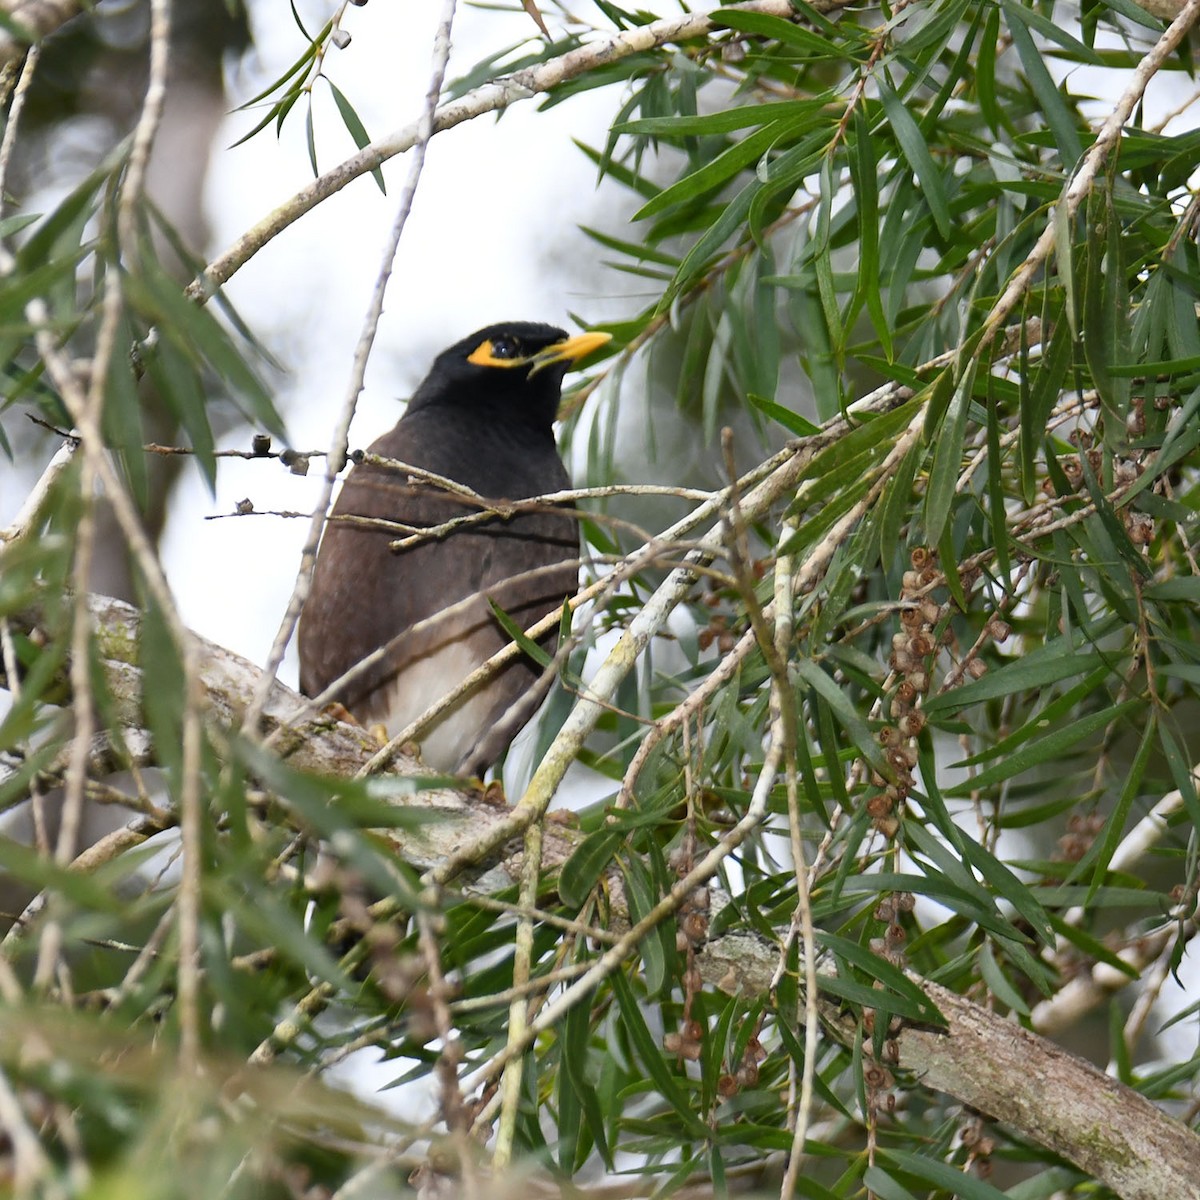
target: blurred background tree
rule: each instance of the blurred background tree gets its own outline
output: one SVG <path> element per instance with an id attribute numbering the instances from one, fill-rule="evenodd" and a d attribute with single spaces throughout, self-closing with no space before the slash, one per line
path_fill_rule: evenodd
<path id="1" fill-rule="evenodd" d="M 331 101 L 357 149 L 204 266 L 198 217 L 156 200 L 155 165 L 174 144 L 170 113 L 215 111 L 220 53 L 244 41 L 242 22 L 165 1 L 90 14 L 28 0 L 5 16 L 0 311 L 6 409 L 69 432 L 0 546 L 0 804 L 11 815 L 0 858 L 12 898 L 0 955 L 0 1124 L 8 1183 L 17 1196 L 495 1196 L 517 1187 L 559 1192 L 911 1197 L 1199 1196 L 1196 928 L 1200 327 L 1193 27 L 1200 0 L 1154 15 L 1127 0 L 1084 6 L 952 0 L 868 10 L 763 0 L 693 15 L 532 6 L 506 17 L 511 39 L 459 79 L 445 73 L 454 3 L 441 6 L 424 117 L 374 142 L 344 89 Z M 606 140 L 579 150 L 627 198 L 587 229 L 599 256 L 633 280 L 607 361 L 566 399 L 563 417 L 593 563 L 555 670 L 562 681 L 506 780 L 509 800 L 413 782 L 413 763 L 305 705 L 274 680 L 296 612 L 292 604 L 263 670 L 188 630 L 157 551 L 167 493 L 143 444 L 168 436 L 207 481 L 228 467 L 216 439 L 235 410 L 246 423 L 244 456 L 319 476 L 314 537 L 340 466 L 384 296 L 381 274 L 325 458 L 287 447 L 264 353 L 221 289 L 263 248 L 283 241 L 340 188 L 407 151 L 406 176 L 378 199 L 402 237 L 431 137 L 536 97 L 570 112 L 586 92 L 610 105 Z M 303 121 L 328 52 L 372 28 L 343 4 L 304 24 L 294 65 L 257 96 L 258 138 Z M 46 146 L 89 130 L 68 184 Z M 95 595 L 115 561 L 136 608 Z M 193 24 L 209 99 L 188 102 Z M 364 1069 L 379 1058 L 396 1092 L 374 1095 Z M 199 180 L 209 146 L 201 136 L 185 178 Z M 313 172 L 329 158 L 309 117 Z"/>

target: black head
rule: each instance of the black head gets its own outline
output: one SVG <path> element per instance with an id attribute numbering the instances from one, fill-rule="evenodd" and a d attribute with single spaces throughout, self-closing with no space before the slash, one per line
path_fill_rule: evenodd
<path id="1" fill-rule="evenodd" d="M 461 408 L 473 412 L 477 419 L 491 413 L 508 420 L 531 424 L 549 429 L 556 417 L 563 378 L 576 362 L 608 341 L 609 334 L 588 333 L 571 336 L 555 326 L 531 322 L 508 322 L 483 328 L 440 353 L 409 405 L 409 412 L 432 406 Z"/>

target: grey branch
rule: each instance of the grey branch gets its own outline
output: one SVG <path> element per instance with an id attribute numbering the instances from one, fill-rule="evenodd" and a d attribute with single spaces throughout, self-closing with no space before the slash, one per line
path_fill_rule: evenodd
<path id="1" fill-rule="evenodd" d="M 11 21 L 21 29 L 28 32 L 29 38 L 22 39 L 7 29 L 0 29 L 0 66 L 18 62 L 23 58 L 32 42 L 37 42 L 55 31 L 80 12 L 82 6 L 78 0 L 3 0 L 3 7 Z"/>
<path id="2" fill-rule="evenodd" d="M 924 1086 L 949 1094 L 1063 1156 L 1126 1200 L 1198 1200 L 1200 1196 L 1200 1139 L 1188 1127 L 1163 1113 L 1145 1097 L 1053 1043 L 939 985 L 923 981 L 922 988 L 949 1022 L 945 1033 L 911 1027 L 898 1036 L 899 1065 Z M 842 1017 L 835 1022 L 843 1040 L 854 1036 L 855 1022 Z"/>

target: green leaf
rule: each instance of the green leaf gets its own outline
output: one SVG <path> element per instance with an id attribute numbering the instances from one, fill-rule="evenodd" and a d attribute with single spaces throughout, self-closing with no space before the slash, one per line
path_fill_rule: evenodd
<path id="1" fill-rule="evenodd" d="M 1104 419 L 1105 444 L 1114 447 L 1124 442 L 1131 387 L 1129 379 L 1111 372 L 1112 364 L 1129 360 L 1129 312 L 1123 248 L 1124 236 L 1119 219 L 1114 211 L 1111 193 L 1104 189 L 1090 193 L 1087 208 L 1083 311 L 1083 343 L 1086 360 L 1100 398 Z"/>
<path id="2" fill-rule="evenodd" d="M 109 360 L 101 424 L 106 444 L 115 451 L 125 475 L 131 494 L 143 509 L 149 502 L 148 472 L 142 416 L 142 400 L 129 356 L 125 354 L 113 353 Z M 130 347 L 135 340 L 130 322 L 123 316 L 118 320 L 116 345 Z M 210 481 L 215 471 L 215 461 L 210 457 L 207 463 L 201 455 L 198 463 Z M 163 399 L 170 407 L 175 403 L 175 393 L 163 388 Z"/>
<path id="3" fill-rule="evenodd" d="M 580 909 L 605 869 L 616 853 L 624 845 L 626 834 L 603 829 L 588 836 L 580 843 L 560 869 L 558 881 L 558 889 L 561 900 L 569 908 Z"/>
<path id="4" fill-rule="evenodd" d="M 902 1170 L 935 1187 L 947 1190 L 959 1200 L 1009 1200 L 1006 1194 L 987 1182 L 942 1161 L 897 1148 L 881 1151 L 880 1158 L 884 1163 L 893 1162 Z"/>
<path id="5" fill-rule="evenodd" d="M 1188 575 L 1151 582 L 1143 590 L 1143 594 L 1146 598 L 1161 602 L 1177 602 L 1200 603 L 1200 576 Z"/>
<path id="6" fill-rule="evenodd" d="M 1061 392 L 1072 358 L 1072 341 L 1068 322 L 1063 318 L 1064 306 L 1060 304 L 1051 317 L 1053 323 L 1048 345 L 1035 372 L 1030 372 L 1027 363 L 1022 364 L 1022 379 L 1034 376 L 1027 392 L 1022 390 L 1019 437 L 1022 490 L 1027 505 L 1034 503 L 1040 481 L 1036 467 L 1036 457 L 1043 440 L 1050 413 Z"/>
<path id="7" fill-rule="evenodd" d="M 1026 1018 L 1030 1015 L 1032 1010 L 1020 992 L 1007 977 L 997 960 L 990 943 L 985 942 L 980 951 L 979 958 L 980 974 L 990 993 L 1009 1009 Z"/>
<path id="8" fill-rule="evenodd" d="M 1026 25 L 1049 41 L 1057 44 L 1067 51 L 1073 59 L 1097 66 L 1106 66 L 1105 59 L 1091 48 L 1072 36 L 1068 28 L 1052 21 L 1033 6 L 1020 6 L 1020 20 Z"/>
<path id="9" fill-rule="evenodd" d="M 1140 978 L 1140 972 L 1136 966 L 1124 960 L 1101 940 L 1092 936 L 1085 930 L 1076 925 L 1070 924 L 1052 912 L 1048 915 L 1056 935 L 1076 946 L 1082 955 L 1105 963 L 1135 981 Z M 1108 889 L 1102 887 L 1094 895 L 1103 896 Z"/>
<path id="10" fill-rule="evenodd" d="M 584 1069 L 588 1059 L 588 1046 L 589 1032 L 586 1007 L 576 1006 L 567 1012 L 562 1025 L 557 1082 L 558 1102 L 557 1127 L 559 1168 L 568 1175 L 574 1174 L 581 1164 L 581 1157 L 586 1158 L 586 1146 L 580 1147 L 581 1118 L 587 1100 L 596 1108 L 595 1094 L 591 1083 L 586 1079 Z M 603 1132 L 603 1122 L 599 1121 L 600 1128 Z"/>
<path id="11" fill-rule="evenodd" d="M 915 1196 L 885 1172 L 883 1168 L 877 1165 L 868 1166 L 863 1176 L 863 1183 L 878 1200 L 918 1200 Z"/>
<path id="12" fill-rule="evenodd" d="M 43 217 L 41 213 L 27 213 L 19 214 L 0 219 L 0 237 L 6 240 L 12 237 L 23 229 L 35 223 Z"/>
<path id="13" fill-rule="evenodd" d="M 578 139 L 573 139 L 575 145 L 608 176 L 645 198 L 653 198 L 663 189 L 637 172 L 617 162 L 608 160 L 604 154 Z"/>
<path id="14" fill-rule="evenodd" d="M 850 700 L 848 694 L 816 663 L 807 658 L 801 658 L 794 664 L 798 679 L 812 688 L 827 706 L 850 736 L 857 750 L 877 768 L 886 774 L 892 773 L 880 746 L 867 723 Z"/>
<path id="15" fill-rule="evenodd" d="M 904 548 L 900 538 L 900 531 L 909 518 L 913 493 L 913 483 L 918 465 L 922 457 L 922 447 L 918 444 L 914 444 L 896 468 L 884 494 L 879 525 L 881 561 L 886 571 L 897 571 Z"/>
<path id="16" fill-rule="evenodd" d="M 901 150 L 920 185 L 922 195 L 937 228 L 943 238 L 950 238 L 952 225 L 943 178 L 930 153 L 927 141 L 908 109 L 887 81 L 877 72 L 875 80 L 887 118 Z"/>
<path id="17" fill-rule="evenodd" d="M 631 921 L 636 924 L 649 914 L 656 902 L 658 894 L 643 861 L 637 855 L 625 855 L 620 861 L 628 899 Z M 668 978 L 668 952 L 665 941 L 669 923 L 661 923 L 646 933 L 639 944 L 647 991 L 656 996 L 663 990 Z"/>
<path id="18" fill-rule="evenodd" d="M 973 74 L 973 78 L 981 112 L 994 135 L 998 135 L 1004 122 L 996 96 L 996 59 L 999 36 L 999 9 L 995 6 L 989 6 L 979 41 L 977 58 Z"/>
<path id="19" fill-rule="evenodd" d="M 1178 740 L 1166 721 L 1160 720 L 1158 724 L 1160 746 L 1169 767 L 1173 781 L 1181 796 L 1190 821 L 1195 827 L 1200 827 L 1200 795 L 1198 795 L 1190 757 L 1185 754 Z"/>
<path id="20" fill-rule="evenodd" d="M 189 362 L 206 364 L 231 388 L 235 399 L 244 402 L 249 416 L 275 435 L 286 436 L 282 422 L 274 407 L 270 392 L 238 351 L 229 333 L 206 307 L 195 304 L 185 298 L 177 286 L 156 264 L 147 263 L 143 274 L 128 276 L 124 288 L 133 307 L 157 328 L 162 336 L 170 340 Z M 206 420 L 201 413 L 194 413 L 195 421 Z"/>
<path id="21" fill-rule="evenodd" d="M 835 360 L 840 364 L 843 360 L 846 334 L 839 306 L 833 268 L 831 228 L 834 199 L 840 188 L 840 181 L 836 180 L 834 155 L 826 152 L 821 160 L 819 200 L 815 230 L 812 241 L 812 262 L 816 278 L 818 295 L 828 337 Z"/>
<path id="22" fill-rule="evenodd" d="M 1060 169 L 1066 174 L 1071 172 L 1083 153 L 1074 117 L 1068 108 L 1046 65 L 1043 53 L 1035 43 L 1028 29 L 1030 10 L 1010 0 L 1001 0 L 1001 4 L 1011 36 L 1030 86 L 1033 90 L 1043 115 L 1054 137 L 1060 157 Z"/>
<path id="23" fill-rule="evenodd" d="M 847 150 L 853 185 L 854 199 L 858 214 L 859 258 L 857 275 L 856 296 L 865 305 L 884 354 L 891 360 L 894 350 L 891 325 L 885 313 L 882 292 L 882 270 L 879 246 L 879 185 L 877 160 L 869 123 L 861 108 L 856 108 L 852 125 L 853 135 L 848 143 Z"/>
<path id="24" fill-rule="evenodd" d="M 751 392 L 746 397 L 752 405 L 782 426 L 795 437 L 808 437 L 820 433 L 820 426 L 814 424 L 798 413 L 764 397 Z"/>
<path id="25" fill-rule="evenodd" d="M 690 1100 L 668 1068 L 661 1048 L 647 1026 L 628 980 L 622 971 L 618 970 L 610 978 L 613 993 L 617 1000 L 624 1028 L 652 1082 L 688 1136 L 703 1141 L 708 1137 L 706 1127 L 695 1114 Z"/>
<path id="26" fill-rule="evenodd" d="M 551 668 L 555 659 L 545 649 L 529 638 L 519 624 L 515 621 L 489 596 L 488 603 L 493 615 L 502 628 L 506 636 L 520 648 L 522 652 L 544 670 Z"/>
<path id="27" fill-rule="evenodd" d="M 835 62 L 854 59 L 846 46 L 822 37 L 806 26 L 768 14 L 718 8 L 712 14 L 713 24 L 772 39 L 782 44 L 801 51 L 807 51 L 817 58 Z"/>
<path id="28" fill-rule="evenodd" d="M 99 201 L 99 193 L 113 172 L 121 166 L 128 148 L 127 142 L 123 142 L 108 155 L 102 164 L 90 173 L 40 221 L 18 251 L 17 258 L 22 272 L 36 269 L 68 252 L 74 254 L 80 246 L 84 230 Z"/>
<path id="29" fill-rule="evenodd" d="M 873 980 L 883 984 L 889 994 L 886 1004 L 872 1007 L 886 1007 L 890 1011 L 927 1025 L 945 1028 L 947 1023 L 935 1004 L 915 982 L 902 970 L 857 942 L 819 929 L 816 934 L 818 944 L 832 951 L 835 955 L 856 967 Z M 897 1001 L 904 1003 L 903 1010 L 891 1005 Z"/>
<path id="30" fill-rule="evenodd" d="M 741 228 L 755 196 L 762 186 L 756 179 L 738 192 L 687 253 L 671 287 L 660 303 L 660 308 L 665 306 L 702 270 L 708 259 L 718 251 L 735 231 Z"/>
<path id="31" fill-rule="evenodd" d="M 971 705 L 996 698 L 1036 691 L 1061 680 L 1082 677 L 1104 665 L 1104 659 L 1097 653 L 1080 653 L 1076 639 L 1062 636 L 1030 653 L 1013 659 L 997 670 L 990 671 L 978 679 L 931 698 L 924 707 L 931 718 L 944 713 L 961 711 Z M 978 760 L 972 758 L 955 765 L 964 765 Z"/>
<path id="32" fill-rule="evenodd" d="M 971 359 L 957 383 L 944 419 L 936 435 L 925 506 L 926 536 L 931 545 L 939 543 L 948 520 L 956 492 L 957 482 L 961 473 L 964 439 L 976 369 L 976 359 Z"/>
<path id="33" fill-rule="evenodd" d="M 312 172 L 314 177 L 319 176 L 319 171 L 313 117 L 313 105 L 311 91 L 307 97 L 305 116 L 305 129 L 306 143 Z"/>
<path id="34" fill-rule="evenodd" d="M 337 108 L 345 126 L 360 151 L 370 144 L 371 139 L 364 126 L 350 102 L 336 85 L 326 77 Z M 370 172 L 382 194 L 386 195 L 386 188 L 381 168 L 377 167 Z M 314 171 L 315 169 L 315 151 L 314 153 Z"/>
<path id="35" fill-rule="evenodd" d="M 1009 534 L 1006 517 L 1006 489 L 1003 472 L 1004 466 L 1001 447 L 1002 418 L 993 396 L 988 407 L 986 432 L 987 440 L 987 510 L 993 545 L 996 556 L 996 574 L 1003 581 L 1010 576 Z M 988 374 L 989 386 L 993 376 Z"/>
<path id="36" fill-rule="evenodd" d="M 999 898 L 1009 903 L 1037 934 L 1044 945 L 1053 946 L 1054 939 L 1052 925 L 1048 914 L 1031 889 L 1027 886 L 1002 862 L 985 847 L 964 834 L 959 843 L 967 860 L 979 873 L 994 891 Z"/>
<path id="37" fill-rule="evenodd" d="M 929 864 L 923 864 L 921 874 L 882 871 L 872 874 L 849 874 L 842 884 L 840 892 L 846 895 L 884 895 L 894 892 L 908 892 L 937 901 L 959 915 L 976 924 L 1004 943 L 1007 952 L 1020 947 L 1020 936 L 1010 920 L 1000 914 L 989 897 L 973 880 L 969 889 L 955 884 Z"/>
<path id="38" fill-rule="evenodd" d="M 736 1070 L 737 1059 L 730 1050 L 730 1037 L 734 1019 L 744 1006 L 744 999 L 735 995 L 726 998 L 721 1007 L 717 1022 L 704 1039 L 701 1076 L 702 1102 L 706 1108 L 717 1100 L 716 1083 L 727 1065 Z"/>
<path id="39" fill-rule="evenodd" d="M 181 760 L 184 699 L 184 674 L 178 648 L 169 631 L 169 626 L 158 604 L 150 601 L 146 606 L 140 629 L 140 638 L 137 648 L 137 662 L 143 673 L 142 685 L 143 693 L 154 701 L 143 706 L 147 724 L 152 733 L 159 760 L 177 790 L 182 766 Z"/>
<path id="40" fill-rule="evenodd" d="M 1040 765 L 1058 761 L 1066 750 L 1080 741 L 1093 735 L 1115 721 L 1141 707 L 1141 699 L 1131 699 L 1080 718 L 1008 755 L 1000 762 L 948 790 L 947 795 L 958 797 L 970 795 L 973 791 L 986 789 Z"/>
<path id="41" fill-rule="evenodd" d="M 216 480 L 215 445 L 207 411 L 205 390 L 196 363 L 185 356 L 174 340 L 164 337 L 144 359 L 147 371 L 161 397 L 186 435 L 195 454 L 195 460 L 208 483 L 210 494 L 215 496 Z M 127 451 L 126 461 L 135 462 L 144 455 L 141 443 L 141 424 L 135 429 L 127 430 L 125 435 L 129 440 L 119 444 Z M 125 390 L 132 393 L 131 399 L 136 404 L 139 398 L 130 378 Z"/>
<path id="42" fill-rule="evenodd" d="M 822 97 L 817 99 L 796 100 L 747 105 L 725 109 L 699 116 L 677 115 L 643 118 L 617 124 L 613 128 L 614 133 L 671 137 L 717 136 L 745 128 L 785 122 L 792 123 L 826 111 L 827 98 Z"/>
<path id="43" fill-rule="evenodd" d="M 740 141 L 734 143 L 704 165 L 658 193 L 633 215 L 632 220 L 644 220 L 674 206 L 694 199 L 712 190 L 735 175 L 751 162 L 756 162 L 782 135 L 788 126 L 786 122 L 776 121 L 750 134 Z"/>
<path id="44" fill-rule="evenodd" d="M 1099 520 L 1100 528 L 1093 533 L 1098 545 L 1112 552 L 1112 564 L 1115 568 L 1118 555 L 1139 579 L 1149 580 L 1154 572 L 1143 554 L 1133 542 L 1128 532 L 1101 488 L 1087 457 L 1083 455 L 1080 459 L 1083 479 L 1095 509 L 1095 519 L 1088 525 L 1093 525 L 1095 520 Z"/>
<path id="45" fill-rule="evenodd" d="M 681 260 L 677 257 L 641 243 L 627 241 L 588 226 L 581 226 L 580 230 L 593 240 L 606 247 L 624 254 L 633 259 L 660 263 L 673 269 L 677 268 Z"/>
<path id="46" fill-rule="evenodd" d="M 301 54 L 284 72 L 265 88 L 238 107 L 235 111 L 245 111 L 260 103 L 273 93 L 286 86 L 293 77 L 304 73 L 329 35 L 332 30 L 332 21 L 328 21 L 316 37 L 310 40 Z M 293 16 L 296 16 L 293 4 Z M 307 39 L 307 33 L 302 30 Z"/>

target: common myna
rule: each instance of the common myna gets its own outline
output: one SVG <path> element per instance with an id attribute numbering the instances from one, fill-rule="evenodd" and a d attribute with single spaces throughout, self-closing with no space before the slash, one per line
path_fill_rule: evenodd
<path id="1" fill-rule="evenodd" d="M 343 686 L 334 697 L 363 723 L 382 723 L 394 737 L 510 640 L 487 603 L 490 599 L 524 630 L 576 592 L 579 551 L 578 523 L 569 510 L 550 506 L 489 517 L 397 551 L 389 547 L 409 526 L 422 531 L 489 507 L 405 472 L 363 462 L 350 471 L 325 531 L 299 629 L 300 682 L 303 693 L 315 697 L 370 653 L 387 646 L 383 659 Z M 603 333 L 572 336 L 548 324 L 513 322 L 484 328 L 441 353 L 395 427 L 371 445 L 369 453 L 407 464 L 463 485 L 491 502 L 517 501 L 570 487 L 552 432 L 564 376 L 575 363 L 610 339 Z M 543 694 L 537 665 L 522 655 L 444 714 L 420 739 L 423 762 L 439 771 L 478 775 L 497 760 L 531 716 Z M 383 519 L 391 528 L 369 527 L 353 518 Z M 473 597 L 441 619 L 438 614 Z"/>

